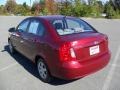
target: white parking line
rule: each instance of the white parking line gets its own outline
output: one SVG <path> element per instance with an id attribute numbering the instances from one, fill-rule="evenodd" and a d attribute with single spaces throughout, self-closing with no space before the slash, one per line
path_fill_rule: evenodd
<path id="1" fill-rule="evenodd" d="M 17 65 L 17 61 L 16 63 L 10 65 L 1 69 L 0 68 L 0 72 L 4 71 L 16 65 Z"/>
<path id="2" fill-rule="evenodd" d="M 112 65 L 109 71 L 106 79 L 103 86 L 102 90 L 108 90 L 112 79 L 114 73 L 117 65 L 117 61 L 120 59 L 118 59 L 120 54 L 120 47 L 119 45 L 118 50 L 115 57 Z"/>
<path id="3" fill-rule="evenodd" d="M 115 67 L 120 68 L 120 65 L 113 64 L 109 65 Z"/>

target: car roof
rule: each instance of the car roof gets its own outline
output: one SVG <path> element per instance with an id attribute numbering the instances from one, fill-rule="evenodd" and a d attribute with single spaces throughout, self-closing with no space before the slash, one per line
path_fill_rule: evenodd
<path id="1" fill-rule="evenodd" d="M 71 16 L 59 15 L 47 15 L 45 16 L 37 16 L 29 17 L 26 19 L 35 18 L 41 19 L 49 21 L 60 19 L 63 19 L 65 17 L 74 19 L 78 17 Z M 82 20 L 81 18 L 78 19 Z M 83 20 L 83 21 L 84 21 L 85 20 Z"/>
<path id="2" fill-rule="evenodd" d="M 62 18 L 66 16 L 63 15 L 48 15 L 44 16 L 40 16 L 38 17 L 46 19 L 53 18 Z"/>
<path id="3" fill-rule="evenodd" d="M 37 18 L 40 18 L 51 21 L 51 20 L 58 19 L 63 19 L 65 17 L 72 18 L 76 18 L 71 16 L 58 15 L 47 15 L 45 16 L 37 16 Z"/>
<path id="4" fill-rule="evenodd" d="M 47 15 L 45 16 L 38 16 L 41 18 L 49 20 L 54 19 L 61 19 L 66 16 L 62 15 Z"/>

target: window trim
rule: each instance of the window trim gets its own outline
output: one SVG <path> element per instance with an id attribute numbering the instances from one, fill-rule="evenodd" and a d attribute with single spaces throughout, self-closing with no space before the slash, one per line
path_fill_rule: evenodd
<path id="1" fill-rule="evenodd" d="M 19 32 L 20 32 L 18 29 L 19 26 L 23 23 L 27 21 L 29 21 L 29 22 L 25 31 L 21 31 L 23 32 L 27 32 L 28 30 L 29 25 L 31 21 L 28 17 L 26 20 L 25 18 L 22 22 L 21 20 L 20 24 L 16 27 L 16 31 Z"/>

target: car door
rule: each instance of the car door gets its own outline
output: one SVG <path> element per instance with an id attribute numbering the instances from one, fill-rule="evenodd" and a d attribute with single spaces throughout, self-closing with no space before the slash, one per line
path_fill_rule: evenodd
<path id="1" fill-rule="evenodd" d="M 15 38 L 15 42 L 16 42 L 15 46 L 18 51 L 24 55 L 25 51 L 26 47 L 25 49 L 25 45 L 24 41 L 25 43 L 24 37 L 27 32 L 28 24 L 29 26 L 30 21 L 31 20 L 27 19 L 23 21 L 18 25 L 17 29 L 16 27 Z"/>
<path id="2" fill-rule="evenodd" d="M 26 50 L 27 56 L 28 58 L 32 60 L 33 60 L 35 56 L 38 52 L 41 47 L 41 45 L 43 41 L 43 39 L 41 39 L 43 36 L 45 32 L 45 28 L 41 20 L 39 18 L 39 20 L 34 18 L 33 20 L 32 18 L 28 28 L 28 32 L 26 36 L 27 40 L 25 43 L 26 43 L 26 47 L 27 51 Z"/>

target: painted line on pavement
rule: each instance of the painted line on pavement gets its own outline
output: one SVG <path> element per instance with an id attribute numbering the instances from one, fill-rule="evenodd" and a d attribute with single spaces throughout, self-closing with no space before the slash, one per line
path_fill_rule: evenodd
<path id="1" fill-rule="evenodd" d="M 115 58 L 113 59 L 112 66 L 111 66 L 107 76 L 104 83 L 102 90 L 109 90 L 109 85 L 110 87 L 111 81 L 113 76 L 117 65 L 117 61 L 119 60 L 120 52 L 120 47 L 119 45 Z"/>
<path id="2" fill-rule="evenodd" d="M 1 72 L 13 67 L 19 63 L 16 63 L 18 62 L 14 63 L 8 66 L 1 69 L 0 68 L 0 72 Z"/>

